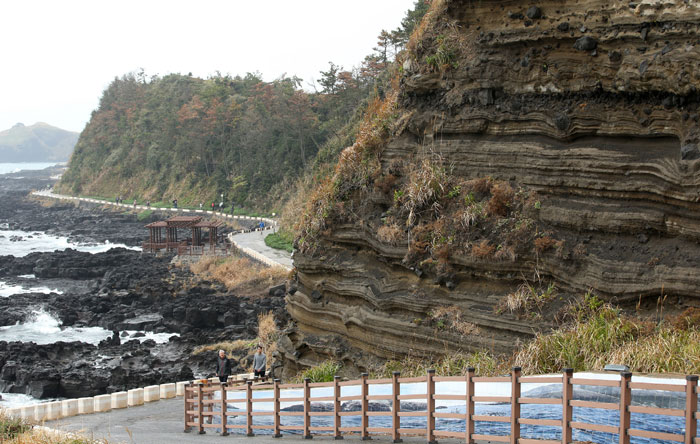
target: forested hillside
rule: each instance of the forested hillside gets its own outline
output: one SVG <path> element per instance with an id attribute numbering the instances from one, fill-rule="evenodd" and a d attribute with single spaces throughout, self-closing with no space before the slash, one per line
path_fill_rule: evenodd
<path id="1" fill-rule="evenodd" d="M 62 192 L 107 196 L 120 195 L 124 198 L 167 202 L 176 199 L 185 204 L 218 202 L 223 192 L 226 205 L 233 201 L 240 205 L 269 210 L 278 209 L 297 178 L 320 162 L 333 161 L 340 150 L 352 142 L 359 117 L 355 110 L 364 110 L 370 96 L 383 94 L 389 66 L 426 8 L 425 4 L 417 2 L 415 10 L 409 11 L 401 27 L 393 32 L 382 31 L 376 48 L 356 69 L 347 70 L 330 62 L 328 71 L 320 73 L 318 91 L 305 91 L 303 79 L 284 77 L 267 83 L 257 73 L 240 76 L 218 75 L 205 79 L 179 74 L 147 77 L 143 72 L 131 73 L 115 79 L 106 90 L 76 146 L 67 171 L 59 185 Z"/>

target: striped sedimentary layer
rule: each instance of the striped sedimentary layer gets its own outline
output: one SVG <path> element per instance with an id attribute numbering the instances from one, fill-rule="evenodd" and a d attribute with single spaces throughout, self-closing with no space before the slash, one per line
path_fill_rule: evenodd
<path id="1" fill-rule="evenodd" d="M 428 355 L 458 349 L 508 352 L 533 335 L 554 325 L 554 315 L 565 301 L 591 290 L 611 301 L 633 305 L 655 304 L 659 295 L 665 295 L 671 310 L 700 305 L 700 207 L 699 94 L 697 88 L 700 72 L 700 7 L 689 1 L 613 1 L 545 2 L 452 0 L 437 4 L 403 65 L 399 103 L 402 125 L 381 153 L 382 170 L 415 163 L 424 152 L 439 153 L 454 175 L 464 180 L 491 177 L 535 192 L 541 202 L 537 223 L 568 244 L 580 246 L 576 258 L 550 253 L 523 255 L 512 261 L 483 260 L 456 252 L 448 259 L 454 271 L 447 286 L 405 262 L 408 245 L 405 239 L 390 246 L 378 239 L 376 223 L 391 202 L 391 196 L 378 197 L 358 219 L 367 223 L 335 224 L 325 234 L 321 252 L 297 254 L 298 290 L 288 297 L 288 308 L 297 325 L 283 349 L 289 361 L 303 366 L 333 355 L 362 368 L 374 361 L 415 354 Z M 537 319 L 498 312 L 504 298 L 535 272 L 554 283 L 564 297 Z M 465 336 L 434 328 L 436 324 L 424 322 L 430 311 L 440 306 L 458 306 L 478 331 Z"/>

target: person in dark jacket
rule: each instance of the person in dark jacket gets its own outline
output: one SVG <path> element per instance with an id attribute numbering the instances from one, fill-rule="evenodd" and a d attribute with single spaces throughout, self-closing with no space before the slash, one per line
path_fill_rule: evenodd
<path id="1" fill-rule="evenodd" d="M 226 357 L 224 349 L 219 350 L 216 366 L 216 376 L 220 378 L 220 382 L 225 383 L 231 374 L 231 364 L 230 360 Z"/>

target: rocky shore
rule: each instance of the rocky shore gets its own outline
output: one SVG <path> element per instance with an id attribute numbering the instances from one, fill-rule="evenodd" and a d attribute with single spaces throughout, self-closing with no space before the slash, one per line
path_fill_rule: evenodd
<path id="1" fill-rule="evenodd" d="M 213 356 L 192 354 L 193 349 L 199 345 L 257 337 L 257 314 L 274 311 L 280 319 L 284 318 L 284 290 L 261 289 L 261 293 L 269 297 L 238 297 L 220 283 L 200 279 L 185 268 L 171 264 L 171 257 L 159 257 L 123 248 L 114 248 L 106 252 L 94 254 L 68 249 L 64 251 L 31 253 L 23 257 L 0 256 L 0 281 L 21 286 L 33 275 L 32 282 L 55 288 L 62 293 L 26 293 L 0 298 L 0 326 L 9 326 L 24 322 L 39 309 L 61 320 L 62 327 L 100 327 L 113 332 L 112 337 L 95 345 L 84 342 L 59 342 L 41 345 L 31 342 L 0 342 L 0 391 L 28 394 L 38 398 L 90 396 L 142 386 L 187 379 L 213 373 Z M 35 172 L 34 177 L 19 179 L 0 175 L 0 224 L 8 229 L 68 236 L 73 242 L 122 243 L 128 246 L 138 246 L 145 236 L 144 223 L 131 214 L 60 203 L 43 204 L 27 195 L 33 189 L 45 187 L 49 181 Z M 174 334 L 166 344 L 157 344 L 152 340 L 141 341 L 125 334 L 126 330 Z M 233 372 L 246 371 L 238 365 Z"/>

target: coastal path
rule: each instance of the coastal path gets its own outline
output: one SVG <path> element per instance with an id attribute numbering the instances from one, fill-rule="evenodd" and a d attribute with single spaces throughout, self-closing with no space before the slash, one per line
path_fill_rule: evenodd
<path id="1" fill-rule="evenodd" d="M 293 269 L 292 255 L 286 251 L 268 247 L 264 241 L 265 233 L 257 230 L 238 233 L 229 234 L 229 240 L 244 254 L 269 266 L 280 266 L 288 270 Z M 202 210 L 196 210 L 176 208 L 159 208 L 140 205 L 132 205 L 103 200 L 57 194 L 50 190 L 41 190 L 32 192 L 33 195 L 47 198 L 92 203 L 100 205 L 108 205 L 128 209 L 160 211 L 166 213 L 188 214 L 192 213 L 213 216 L 227 220 L 246 221 L 264 221 L 267 230 L 274 229 L 277 225 L 277 221 L 273 219 L 246 216 L 232 215 L 221 212 Z"/>
<path id="2" fill-rule="evenodd" d="M 87 415 L 81 415 L 49 422 L 44 425 L 59 430 L 69 432 L 79 432 L 88 437 L 98 440 L 106 440 L 111 444 L 121 443 L 148 444 L 192 443 L 203 444 L 223 444 L 227 443 L 236 444 L 280 444 L 281 440 L 275 439 L 270 435 L 258 435 L 254 438 L 232 434 L 223 438 L 214 429 L 201 436 L 195 431 L 183 433 L 182 421 L 183 409 L 181 397 L 152 403 L 146 405 Z M 333 437 L 314 437 L 315 440 L 334 442 Z M 379 442 L 391 442 L 390 437 L 382 439 L 373 439 Z M 358 436 L 348 440 L 361 442 L 361 438 Z M 296 440 L 293 435 L 289 436 L 285 440 Z M 416 439 L 415 443 L 424 443 L 424 440 Z"/>
<path id="3" fill-rule="evenodd" d="M 232 434 L 228 436 L 221 436 L 213 429 L 202 435 L 194 431 L 184 434 L 182 425 L 183 405 L 181 397 L 152 403 L 143 406 L 114 410 L 108 412 L 77 416 L 45 423 L 49 427 L 68 432 L 79 432 L 88 437 L 98 440 L 106 440 L 111 444 L 121 443 L 148 444 L 192 443 L 199 444 L 280 444 L 285 441 L 301 441 L 301 436 L 289 435 L 281 439 L 275 439 L 270 435 L 258 435 L 254 437 Z M 314 436 L 314 441 L 335 442 L 333 437 Z M 373 442 L 390 443 L 391 437 L 373 437 Z M 403 440 L 408 443 L 425 444 L 425 439 L 416 438 Z M 346 441 L 360 443 L 361 439 L 359 435 L 354 437 L 346 437 Z"/>

